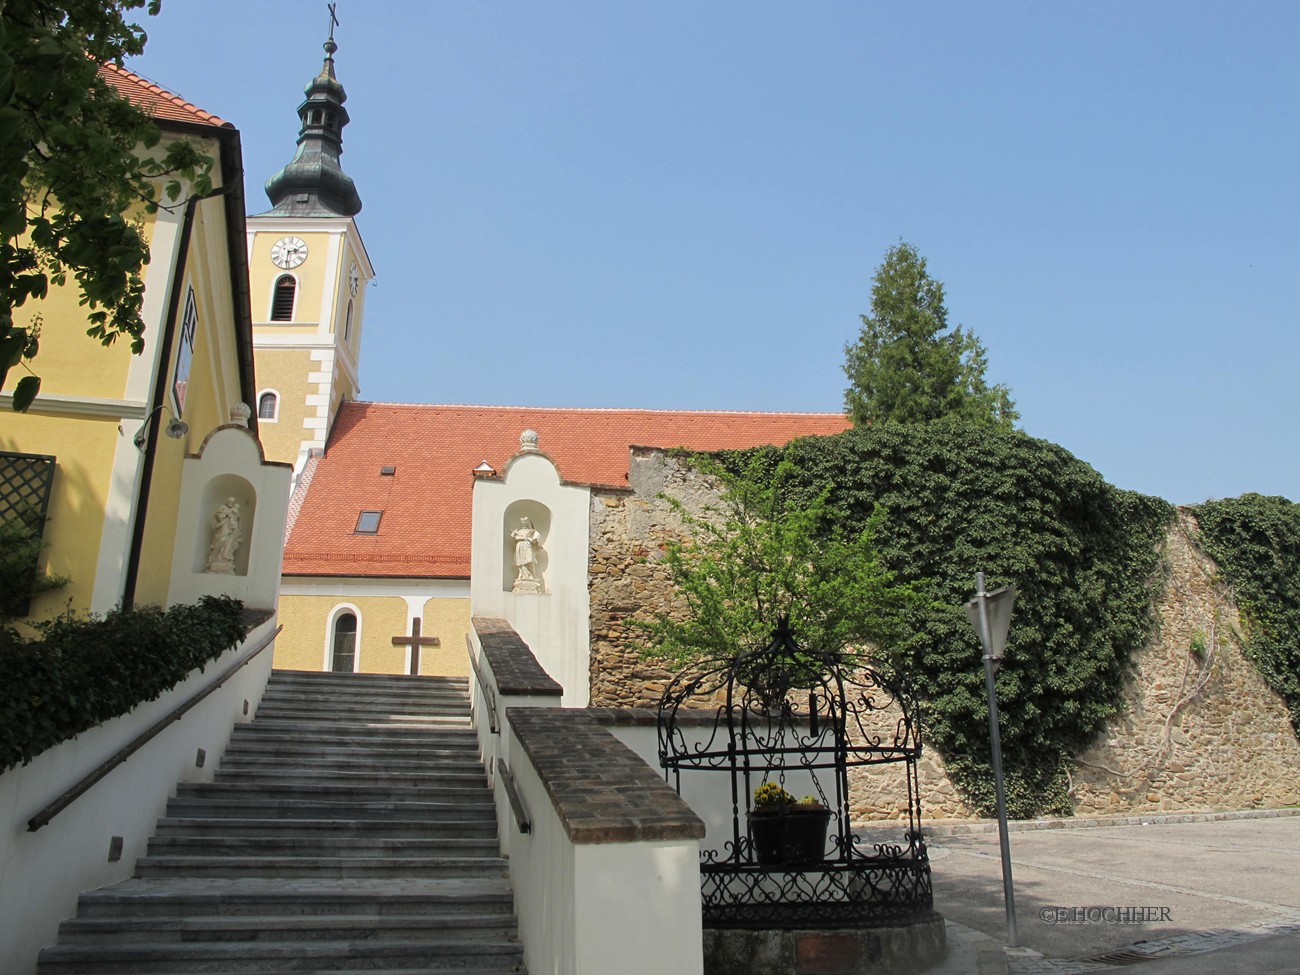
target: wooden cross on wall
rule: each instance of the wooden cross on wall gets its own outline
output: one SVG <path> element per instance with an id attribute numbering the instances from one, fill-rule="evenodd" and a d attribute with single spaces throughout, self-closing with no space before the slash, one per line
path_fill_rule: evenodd
<path id="1" fill-rule="evenodd" d="M 411 658 L 409 675 L 418 675 L 420 671 L 420 647 L 425 646 L 434 647 L 441 646 L 438 637 L 422 637 L 421 632 L 421 617 L 416 617 L 411 621 L 412 631 L 411 636 L 394 636 L 391 643 L 395 646 L 405 646 L 410 648 Z"/>

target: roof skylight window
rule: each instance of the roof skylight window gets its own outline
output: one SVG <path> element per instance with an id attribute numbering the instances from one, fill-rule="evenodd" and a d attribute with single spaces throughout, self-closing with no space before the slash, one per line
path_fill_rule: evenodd
<path id="1" fill-rule="evenodd" d="M 382 515 L 382 511 L 369 511 L 361 510 L 354 532 L 360 534 L 373 534 L 377 533 L 380 523 Z"/>

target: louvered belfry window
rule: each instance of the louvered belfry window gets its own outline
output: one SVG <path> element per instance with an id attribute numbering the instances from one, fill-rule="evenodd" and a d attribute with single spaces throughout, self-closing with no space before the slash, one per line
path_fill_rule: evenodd
<path id="1" fill-rule="evenodd" d="M 296 293 L 296 280 L 290 275 L 282 275 L 276 282 L 274 290 L 271 319 L 273 321 L 293 321 L 294 304 Z"/>

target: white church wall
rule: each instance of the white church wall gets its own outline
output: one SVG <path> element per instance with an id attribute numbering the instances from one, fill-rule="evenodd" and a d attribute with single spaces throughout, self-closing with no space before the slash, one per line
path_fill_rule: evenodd
<path id="1" fill-rule="evenodd" d="M 271 670 L 272 649 L 265 649 L 217 690 L 175 721 L 36 832 L 28 832 L 27 821 L 85 776 L 273 634 L 278 623 L 273 617 L 253 631 L 240 647 L 235 648 L 156 699 L 38 755 L 29 764 L 0 773 L 0 946 L 0 975 L 31 975 L 40 949 L 56 942 L 59 920 L 74 915 L 79 893 L 129 878 L 178 782 L 209 782 L 236 724 L 251 721 Z M 119 858 L 109 860 L 112 837 L 122 837 Z M 203 765 L 197 765 L 198 748 L 205 750 Z"/>
<path id="2" fill-rule="evenodd" d="M 515 833 L 509 851 L 520 935 L 528 971 L 580 975 L 662 975 L 703 975 L 703 953 L 698 838 L 683 836 L 674 839 L 572 838 L 565 816 L 579 811 L 559 812 L 560 801 L 551 794 L 517 734 L 507 731 L 502 735 L 508 766 L 531 824 L 528 834 L 518 833 L 511 817 L 508 828 Z M 619 833 L 618 812 L 609 814 L 610 833 Z"/>
<path id="3" fill-rule="evenodd" d="M 542 667 L 564 688 L 563 707 L 583 707 L 588 704 L 590 651 L 588 573 L 590 488 L 563 482 L 552 460 L 534 446 L 524 448 L 509 461 L 501 477 L 477 477 L 472 496 L 471 615 L 505 618 L 529 645 Z M 540 592 L 517 591 L 514 532 L 520 530 L 526 517 L 538 534 L 536 570 L 540 578 Z"/>

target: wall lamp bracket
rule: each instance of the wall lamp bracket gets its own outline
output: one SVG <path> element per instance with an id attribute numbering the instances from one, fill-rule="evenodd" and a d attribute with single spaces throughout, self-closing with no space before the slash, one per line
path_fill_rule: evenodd
<path id="1" fill-rule="evenodd" d="M 162 410 L 166 409 L 173 416 L 164 429 L 165 435 L 173 439 L 180 439 L 186 436 L 189 430 L 189 426 L 172 412 L 167 404 L 162 404 L 149 413 L 141 427 L 134 436 L 133 441 L 136 448 L 143 451 L 145 446 L 148 427 L 154 416 Z"/>

